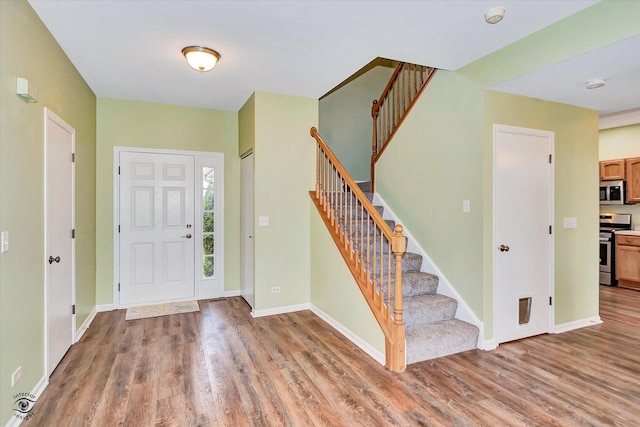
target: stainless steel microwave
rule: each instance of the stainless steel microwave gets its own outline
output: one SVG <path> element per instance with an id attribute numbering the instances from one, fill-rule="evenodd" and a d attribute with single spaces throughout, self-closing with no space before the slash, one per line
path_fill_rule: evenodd
<path id="1" fill-rule="evenodd" d="M 601 181 L 599 195 L 600 193 L 600 205 L 607 205 L 624 204 L 625 194 L 625 182 L 621 180 L 616 181 Z"/>

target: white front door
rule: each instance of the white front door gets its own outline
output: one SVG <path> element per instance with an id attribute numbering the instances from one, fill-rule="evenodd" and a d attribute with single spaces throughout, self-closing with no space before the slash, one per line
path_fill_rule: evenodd
<path id="1" fill-rule="evenodd" d="M 194 164 L 194 155 L 165 154 L 134 152 L 121 152 L 119 160 L 120 170 L 119 218 L 120 236 L 120 305 L 128 305 L 195 298 L 194 269 Z"/>
<path id="2" fill-rule="evenodd" d="M 47 345 L 47 377 L 52 373 L 73 342 L 75 317 L 73 314 L 75 266 L 72 232 L 74 225 L 74 174 L 72 158 L 74 150 L 74 142 L 75 130 L 50 111 L 45 108 L 45 211 L 45 221 L 46 248 L 45 252 Z"/>
<path id="3" fill-rule="evenodd" d="M 254 158 L 252 153 L 241 160 L 241 262 L 241 283 L 242 289 L 241 294 L 250 306 L 254 309 L 254 203 Z"/>
<path id="4" fill-rule="evenodd" d="M 550 156 L 553 150 L 553 132 L 494 125 L 495 160 L 495 254 L 495 290 L 496 336 L 499 343 L 536 335 L 550 331 L 551 314 L 550 297 L 552 293 L 552 236 L 549 231 L 552 224 L 552 166 Z"/>

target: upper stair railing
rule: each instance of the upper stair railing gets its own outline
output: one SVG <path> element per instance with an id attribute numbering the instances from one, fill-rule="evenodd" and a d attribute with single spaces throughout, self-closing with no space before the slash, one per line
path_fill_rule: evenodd
<path id="1" fill-rule="evenodd" d="M 402 258 L 406 250 L 406 239 L 402 234 L 403 229 L 401 225 L 396 225 L 393 231 L 374 207 L 371 202 L 338 160 L 314 127 L 310 131 L 317 144 L 316 153 L 316 188 L 310 195 L 385 336 L 386 365 L 391 371 L 402 372 L 406 368 L 405 341 L 405 329 L 403 321 L 402 282 Z"/>
<path id="2" fill-rule="evenodd" d="M 435 74 L 436 68 L 400 62 L 378 100 L 374 100 L 372 108 L 373 128 L 371 165 L 371 184 L 373 192 L 375 182 L 375 165 L 406 116 L 430 81 Z"/>

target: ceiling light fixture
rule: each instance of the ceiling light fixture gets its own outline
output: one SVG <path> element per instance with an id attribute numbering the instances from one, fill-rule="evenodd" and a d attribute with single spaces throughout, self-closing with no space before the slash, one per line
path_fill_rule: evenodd
<path id="1" fill-rule="evenodd" d="M 201 72 L 209 71 L 215 67 L 221 56 L 217 51 L 206 47 L 198 46 L 189 46 L 182 49 L 182 52 L 190 66 L 194 69 Z"/>
<path id="2" fill-rule="evenodd" d="M 586 82 L 586 88 L 589 89 L 596 89 L 605 86 L 606 82 L 605 79 L 601 78 L 596 78 L 590 80 Z"/>
<path id="3" fill-rule="evenodd" d="M 490 9 L 486 11 L 484 15 L 485 19 L 486 22 L 490 24 L 495 24 L 501 21 L 503 18 L 505 14 L 505 8 L 501 7 L 496 7 Z"/>

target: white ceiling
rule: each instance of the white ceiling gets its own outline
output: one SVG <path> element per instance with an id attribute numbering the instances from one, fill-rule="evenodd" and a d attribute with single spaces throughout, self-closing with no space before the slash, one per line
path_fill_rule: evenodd
<path id="1" fill-rule="evenodd" d="M 318 98 L 376 57 L 382 57 L 454 70 L 593 4 L 596 0 L 423 1 L 212 1 L 28 0 L 97 96 L 136 100 L 237 111 L 255 90 Z M 500 85 L 495 89 L 592 108 L 608 112 L 639 106 L 638 37 L 631 40 L 578 57 Z M 222 59 L 213 71 L 201 74 L 189 68 L 181 52 L 182 47 L 196 44 L 220 51 Z M 597 96 L 578 90 L 585 80 L 593 77 L 611 77 L 610 85 L 593 93 L 602 99 L 609 89 L 616 88 L 615 100 L 593 100 Z M 497 25 L 486 24 L 482 14 L 495 5 L 507 8 L 505 19 Z M 635 78 L 635 99 L 628 100 L 617 88 Z M 602 66 L 601 55 L 610 55 L 620 74 Z M 619 53 L 635 48 L 626 55 Z"/>

